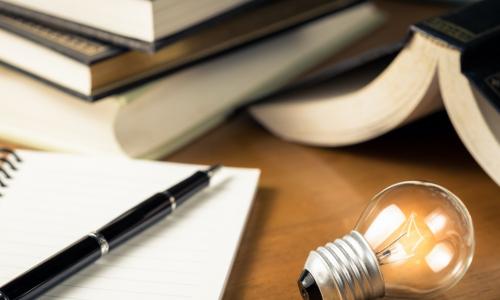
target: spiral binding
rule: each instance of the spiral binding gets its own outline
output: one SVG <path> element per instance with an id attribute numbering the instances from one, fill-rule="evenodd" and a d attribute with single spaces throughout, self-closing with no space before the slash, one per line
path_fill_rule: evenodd
<path id="1" fill-rule="evenodd" d="M 17 165 L 22 163 L 22 160 L 16 152 L 11 149 L 7 148 L 0 148 L 0 197 L 2 197 L 1 189 L 5 189 L 9 186 L 5 183 L 8 181 L 13 179 L 13 173 L 17 171 L 18 169 Z"/>

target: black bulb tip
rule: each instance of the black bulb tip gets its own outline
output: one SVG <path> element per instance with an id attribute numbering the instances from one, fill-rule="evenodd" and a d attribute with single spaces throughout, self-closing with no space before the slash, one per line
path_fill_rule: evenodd
<path id="1" fill-rule="evenodd" d="M 313 277 L 308 270 L 303 270 L 303 271 L 300 276 L 297 283 L 298 283 L 299 290 L 303 299 L 306 300 L 322 300 L 322 296 L 318 286 L 316 282 Z"/>

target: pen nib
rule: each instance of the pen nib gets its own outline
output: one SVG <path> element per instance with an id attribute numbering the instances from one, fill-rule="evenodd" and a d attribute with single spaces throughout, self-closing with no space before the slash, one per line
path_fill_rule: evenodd
<path id="1" fill-rule="evenodd" d="M 216 164 L 211 166 L 207 169 L 205 171 L 208 176 L 208 177 L 212 177 L 221 167 L 222 169 L 222 165 L 220 164 Z"/>

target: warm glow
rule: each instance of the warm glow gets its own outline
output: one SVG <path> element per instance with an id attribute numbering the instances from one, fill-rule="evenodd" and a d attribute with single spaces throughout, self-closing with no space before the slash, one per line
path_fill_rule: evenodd
<path id="1" fill-rule="evenodd" d="M 446 223 L 446 217 L 437 209 L 436 209 L 425 218 L 425 222 L 432 233 L 436 235 L 437 234 L 445 227 Z"/>
<path id="2" fill-rule="evenodd" d="M 428 265 L 432 270 L 433 272 L 437 273 L 447 267 L 451 261 L 453 256 L 453 249 L 443 243 L 438 243 L 440 244 L 435 245 L 431 251 L 426 255 L 425 259 Z"/>
<path id="3" fill-rule="evenodd" d="M 422 234 L 417 225 L 416 219 L 416 215 L 411 213 L 405 235 L 401 240 L 405 242 L 409 248 L 410 252 L 415 252 L 416 250 L 424 240 L 423 234 Z"/>
<path id="4" fill-rule="evenodd" d="M 414 181 L 395 184 L 375 196 L 362 214 L 356 225 L 355 230 L 365 238 L 377 260 L 384 283 L 386 296 L 391 299 L 416 299 L 420 296 L 429 296 L 450 287 L 462 278 L 470 264 L 474 251 L 474 232 L 470 216 L 463 204 L 457 197 L 442 187 L 431 183 Z"/>
<path id="5" fill-rule="evenodd" d="M 390 263 L 393 264 L 398 264 L 402 263 L 406 260 L 412 256 L 412 255 L 407 253 L 402 243 L 398 242 L 392 246 L 391 249 L 391 254 L 385 259 L 383 261 L 384 264 Z"/>
<path id="6" fill-rule="evenodd" d="M 415 256 L 416 251 L 425 239 L 417 225 L 416 215 L 412 213 L 406 221 L 395 234 L 392 235 L 391 240 L 387 245 L 376 254 L 381 264 L 388 264 L 401 263 Z"/>
<path id="7" fill-rule="evenodd" d="M 366 232 L 364 236 L 370 244 L 373 249 L 377 248 L 385 241 L 405 222 L 406 218 L 404 214 L 401 210 L 397 205 L 393 204 L 383 209 L 380 213 L 375 219 Z"/>

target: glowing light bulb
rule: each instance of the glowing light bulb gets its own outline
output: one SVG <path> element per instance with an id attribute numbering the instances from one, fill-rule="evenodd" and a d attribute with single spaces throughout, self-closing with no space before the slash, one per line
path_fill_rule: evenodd
<path id="1" fill-rule="evenodd" d="M 474 236 L 471 218 L 463 203 L 454 195 L 444 188 L 432 183 L 413 181 L 407 181 L 390 186 L 375 196 L 370 202 L 351 233 L 310 253 L 303 272 L 298 282 L 303 299 L 325 299 L 358 300 L 373 299 L 385 296 L 408 298 L 440 293 L 456 284 L 463 276 L 471 263 L 474 251 Z"/>

